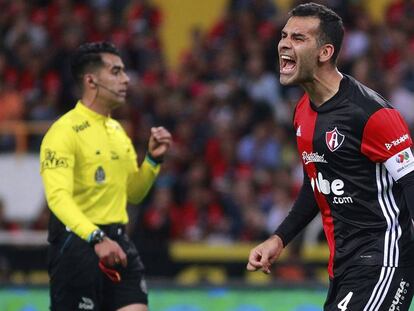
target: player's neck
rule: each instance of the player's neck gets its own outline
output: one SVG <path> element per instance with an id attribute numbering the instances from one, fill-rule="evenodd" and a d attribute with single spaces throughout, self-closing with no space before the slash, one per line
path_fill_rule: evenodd
<path id="1" fill-rule="evenodd" d="M 96 98 L 95 94 L 89 94 L 85 92 L 82 97 L 81 100 L 84 105 L 93 111 L 104 116 L 109 116 L 111 111 L 110 110 L 99 98 Z"/>
<path id="2" fill-rule="evenodd" d="M 315 74 L 312 82 L 302 84 L 303 88 L 309 96 L 312 102 L 318 107 L 322 105 L 335 95 L 338 92 L 341 80 L 342 80 L 343 76 L 337 69 L 336 67 L 325 70 L 321 70 Z"/>

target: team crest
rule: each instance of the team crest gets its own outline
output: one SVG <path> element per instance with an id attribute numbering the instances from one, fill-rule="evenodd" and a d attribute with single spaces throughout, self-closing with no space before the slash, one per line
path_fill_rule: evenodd
<path id="1" fill-rule="evenodd" d="M 345 136 L 338 131 L 337 127 L 335 127 L 332 131 L 326 132 L 325 139 L 326 137 L 326 143 L 330 151 L 333 152 L 337 150 L 342 144 L 344 142 Z"/>

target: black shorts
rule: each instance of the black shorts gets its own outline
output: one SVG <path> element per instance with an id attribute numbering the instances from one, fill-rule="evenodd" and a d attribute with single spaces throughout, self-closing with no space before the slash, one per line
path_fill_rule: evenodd
<path id="1" fill-rule="evenodd" d="M 397 267 L 365 266 L 352 266 L 345 270 L 343 274 L 331 280 L 327 299 L 323 311 L 408 311 L 412 300 L 414 283 L 414 266 L 410 267 Z"/>
<path id="2" fill-rule="evenodd" d="M 146 286 L 143 274 L 144 268 L 136 248 L 125 233 L 124 226 L 113 225 L 109 226 L 99 226 L 106 232 L 108 236 L 119 244 L 127 255 L 128 264 L 126 268 L 119 265 L 114 267 L 121 275 L 121 283 L 113 283 L 98 267 L 98 258 L 93 249 L 88 243 L 71 232 L 64 232 L 50 244 L 48 269 L 50 278 L 50 289 L 51 311 L 58 311 L 91 310 L 98 311 L 112 311 L 131 304 L 147 304 L 148 300 Z"/>

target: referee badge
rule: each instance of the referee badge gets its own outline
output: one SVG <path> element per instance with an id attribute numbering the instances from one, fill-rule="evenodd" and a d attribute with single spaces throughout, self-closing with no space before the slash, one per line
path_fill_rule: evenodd
<path id="1" fill-rule="evenodd" d="M 95 174 L 95 179 L 96 183 L 101 184 L 105 181 L 105 173 L 104 169 L 100 166 L 96 169 Z"/>

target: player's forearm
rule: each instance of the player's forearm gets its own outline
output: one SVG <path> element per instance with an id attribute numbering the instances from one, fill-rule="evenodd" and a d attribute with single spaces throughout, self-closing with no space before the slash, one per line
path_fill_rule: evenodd
<path id="1" fill-rule="evenodd" d="M 304 182 L 297 199 L 294 204 L 289 214 L 273 234 L 277 235 L 282 240 L 284 247 L 300 232 L 306 227 L 309 222 L 318 214 L 319 210 L 311 187 L 308 179 L 305 176 Z"/>
<path id="2" fill-rule="evenodd" d="M 414 221 L 414 172 L 410 172 L 404 176 L 399 179 L 398 182 L 401 185 L 406 202 L 411 217 Z"/>
<path id="3" fill-rule="evenodd" d="M 145 197 L 153 185 L 159 173 L 160 169 L 160 165 L 152 162 L 146 157 L 138 171 L 131 174 L 128 181 L 128 201 L 135 204 L 141 202 Z"/>

